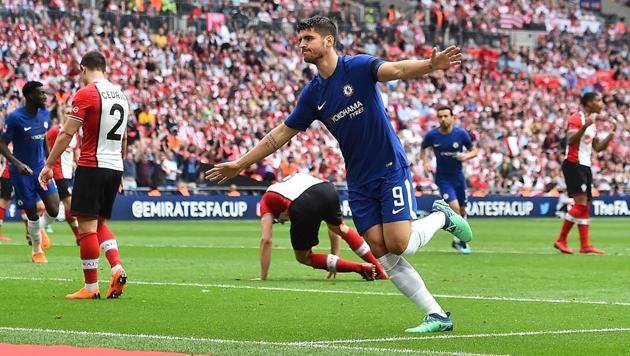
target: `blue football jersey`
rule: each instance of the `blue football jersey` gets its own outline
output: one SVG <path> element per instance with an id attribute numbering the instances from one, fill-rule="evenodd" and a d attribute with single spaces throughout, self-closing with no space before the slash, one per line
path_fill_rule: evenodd
<path id="1" fill-rule="evenodd" d="M 384 61 L 368 55 L 347 56 L 339 56 L 335 70 L 329 78 L 324 79 L 318 74 L 303 90 L 293 111 L 284 122 L 287 126 L 294 129 L 305 131 L 315 119 L 321 121 L 338 141 L 345 161 L 347 172 L 347 180 L 349 187 L 360 185 L 385 175 L 390 171 L 410 166 L 401 144 L 392 127 L 384 106 L 377 82 L 377 70 Z"/>
<path id="2" fill-rule="evenodd" d="M 463 151 L 464 146 L 468 150 L 472 150 L 472 142 L 470 136 L 466 130 L 455 126 L 449 134 L 444 134 L 440 133 L 438 128 L 430 130 L 425 137 L 422 143 L 422 148 L 432 147 L 436 157 L 437 164 L 436 175 L 441 176 L 447 176 L 463 174 L 462 167 L 462 162 L 456 158 L 457 154 Z"/>
<path id="3" fill-rule="evenodd" d="M 45 158 L 44 144 L 46 144 L 46 133 L 51 126 L 50 113 L 47 109 L 39 109 L 35 116 L 30 115 L 23 106 L 10 113 L 6 119 L 2 136 L 8 138 L 13 144 L 13 155 L 24 164 L 28 165 L 31 169 L 36 170 L 44 166 Z"/>

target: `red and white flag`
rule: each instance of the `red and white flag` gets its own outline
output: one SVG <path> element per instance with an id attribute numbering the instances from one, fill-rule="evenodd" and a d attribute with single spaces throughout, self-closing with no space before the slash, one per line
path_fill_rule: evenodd
<path id="1" fill-rule="evenodd" d="M 505 13 L 501 15 L 499 24 L 501 28 L 506 29 L 508 29 L 523 28 L 524 18 L 522 15 L 518 14 Z"/>

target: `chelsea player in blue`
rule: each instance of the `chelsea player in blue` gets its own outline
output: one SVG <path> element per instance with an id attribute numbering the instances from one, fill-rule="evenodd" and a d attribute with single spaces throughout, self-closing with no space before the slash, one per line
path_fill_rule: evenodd
<path id="1" fill-rule="evenodd" d="M 40 224 L 36 204 L 41 197 L 46 209 L 46 220 L 49 224 L 56 218 L 59 208 L 59 197 L 55 185 L 44 191 L 40 186 L 38 180 L 39 173 L 44 166 L 44 161 L 49 152 L 49 148 L 46 140 L 46 133 L 51 125 L 50 114 L 46 107 L 46 93 L 41 82 L 28 81 L 22 89 L 22 93 L 25 99 L 25 104 L 12 112 L 6 118 L 3 131 L 0 137 L 0 153 L 4 155 L 10 163 L 11 180 L 15 191 L 15 197 L 18 207 L 25 210 L 28 220 L 28 231 L 32 244 L 32 261 L 36 263 L 47 263 L 41 244 Z M 9 142 L 13 142 L 13 153 L 8 147 Z"/>
<path id="2" fill-rule="evenodd" d="M 346 164 L 350 206 L 357 229 L 363 236 L 397 288 L 421 309 L 425 316 L 420 325 L 406 331 L 411 332 L 451 331 L 454 327 L 449 314 L 445 312 L 429 292 L 418 272 L 402 256 L 414 253 L 428 242 L 438 229 L 444 228 L 465 241 L 473 239 L 469 224 L 441 200 L 433 204 L 434 212 L 420 220 L 414 220 L 416 207 L 407 157 L 386 113 L 377 82 L 418 78 L 435 70 L 448 68 L 461 63 L 460 49 L 452 46 L 440 52 L 434 48 L 430 59 L 387 62 L 368 55 L 341 56 L 336 53 L 337 27 L 331 20 L 322 16 L 315 16 L 297 24 L 299 47 L 305 62 L 317 65 L 318 74 L 303 90 L 293 111 L 286 120 L 271 131 L 251 150 L 235 161 L 218 164 L 205 174 L 206 178 L 222 183 L 235 176 L 242 170 L 279 149 L 299 132 L 307 129 L 314 120 L 321 121 L 338 141 Z"/>
<path id="3" fill-rule="evenodd" d="M 453 210 L 465 218 L 467 201 L 466 192 L 466 182 L 461 164 L 477 156 L 477 149 L 473 146 L 471 138 L 467 131 L 453 125 L 454 119 L 451 107 L 441 107 L 436 111 L 440 126 L 428 132 L 422 143 L 420 155 L 423 162 L 425 175 L 432 171 L 427 153 L 428 148 L 432 148 L 436 158 L 436 166 L 435 181 L 443 198 Z M 463 254 L 471 254 L 471 245 L 454 236 L 452 246 Z M 462 152 L 464 147 L 468 152 Z"/>

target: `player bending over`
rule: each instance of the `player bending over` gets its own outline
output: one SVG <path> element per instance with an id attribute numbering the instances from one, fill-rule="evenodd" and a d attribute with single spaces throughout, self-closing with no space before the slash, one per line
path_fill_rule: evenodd
<path id="1" fill-rule="evenodd" d="M 387 275 L 380 264 L 371 252 L 369 246 L 357 232 L 344 224 L 337 192 L 332 184 L 303 173 L 298 173 L 281 182 L 271 185 L 263 196 L 260 206 L 262 237 L 261 242 L 261 280 L 266 280 L 271 260 L 272 242 L 272 226 L 274 222 L 285 223 L 288 219 L 291 223 L 290 232 L 291 242 L 297 261 L 303 264 L 311 266 L 315 269 L 323 269 L 329 271 L 328 278 L 334 277 L 336 272 L 356 272 L 367 280 L 382 279 L 387 279 Z M 311 248 L 319 244 L 318 233 L 322 220 L 327 223 L 331 245 L 331 254 L 313 253 Z M 367 262 L 362 264 L 339 258 L 339 240 L 341 236 L 355 253 Z"/>

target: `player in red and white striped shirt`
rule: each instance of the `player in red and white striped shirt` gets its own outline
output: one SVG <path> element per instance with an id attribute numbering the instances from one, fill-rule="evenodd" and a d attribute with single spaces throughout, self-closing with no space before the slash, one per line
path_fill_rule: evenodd
<path id="1" fill-rule="evenodd" d="M 567 236 L 574 224 L 577 223 L 580 237 L 580 253 L 588 253 L 603 254 L 604 251 L 591 246 L 589 239 L 589 203 L 592 198 L 591 189 L 592 181 L 591 162 L 592 150 L 599 152 L 606 149 L 613 136 L 617 125 L 612 121 L 613 129 L 604 140 L 598 139 L 594 122 L 603 109 L 604 105 L 601 95 L 595 92 L 588 92 L 581 97 L 581 104 L 584 110 L 573 114 L 569 117 L 567 129 L 567 146 L 566 157 L 562 165 L 562 169 L 569 195 L 574 199 L 575 203 L 565 216 L 560 234 L 553 247 L 567 254 L 572 254 L 573 250 L 567 245 Z"/>
<path id="2" fill-rule="evenodd" d="M 378 261 L 373 255 L 368 245 L 358 233 L 343 223 L 338 194 L 332 184 L 303 173 L 297 173 L 278 183 L 271 185 L 263 196 L 260 205 L 261 226 L 262 230 L 261 249 L 261 280 L 267 279 L 271 259 L 272 241 L 272 226 L 274 222 L 284 223 L 289 219 L 291 223 L 290 234 L 291 242 L 297 261 L 317 269 L 329 270 L 328 277 L 335 276 L 336 272 L 356 272 L 368 280 L 379 279 L 387 279 L 387 275 Z M 331 254 L 313 253 L 311 248 L 319 244 L 318 236 L 319 228 L 322 221 L 327 223 L 331 245 Z M 339 258 L 339 236 L 351 247 L 354 252 L 368 263 L 358 263 Z"/>
<path id="3" fill-rule="evenodd" d="M 65 219 L 72 231 L 77 241 L 79 240 L 79 231 L 77 218 L 71 214 L 71 199 L 72 195 L 69 188 L 69 183 L 73 176 L 73 169 L 75 154 L 78 144 L 77 139 L 78 133 L 72 139 L 66 149 L 55 163 L 53 170 L 54 179 L 57 186 L 60 198 L 64 205 Z M 53 125 L 46 134 L 49 147 L 53 147 L 61 129 L 61 127 L 67 120 L 65 113 L 61 115 L 62 122 Z"/>
<path id="4" fill-rule="evenodd" d="M 71 203 L 72 214 L 77 216 L 79 223 L 79 238 L 80 252 L 85 280 L 85 286 L 75 293 L 67 295 L 66 299 L 100 299 L 97 274 L 100 251 L 99 245 L 105 254 L 112 268 L 112 277 L 106 297 L 115 299 L 121 295 L 126 284 L 127 276 L 121 264 L 116 239 L 105 223 L 110 218 L 115 199 L 121 183 L 126 144 L 126 127 L 130 109 L 126 97 L 119 87 L 105 79 L 106 59 L 100 52 L 93 51 L 84 55 L 81 61 L 81 77 L 84 87 L 77 92 L 72 101 L 72 106 L 68 113 L 69 120 L 65 123 L 58 136 L 54 146 L 39 177 L 40 183 L 43 187 L 47 186 L 53 178 L 53 168 L 56 161 L 64 151 L 77 131 L 82 127 L 81 153 L 77 167 L 73 192 L 75 196 Z"/>

